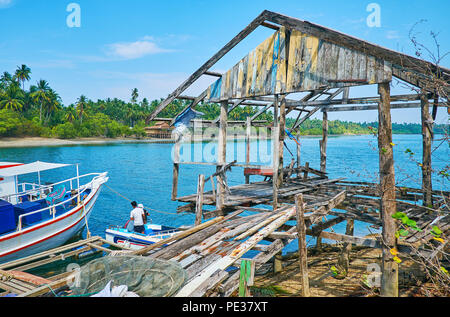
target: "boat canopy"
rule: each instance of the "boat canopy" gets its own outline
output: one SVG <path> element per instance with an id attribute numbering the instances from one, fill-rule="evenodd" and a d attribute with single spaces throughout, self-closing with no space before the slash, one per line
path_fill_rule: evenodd
<path id="1" fill-rule="evenodd" d="M 27 174 L 40 172 L 47 170 L 55 169 L 72 165 L 73 164 L 61 164 L 42 162 L 39 161 L 31 163 L 15 166 L 7 168 L 0 169 L 0 177 L 8 177 Z"/>

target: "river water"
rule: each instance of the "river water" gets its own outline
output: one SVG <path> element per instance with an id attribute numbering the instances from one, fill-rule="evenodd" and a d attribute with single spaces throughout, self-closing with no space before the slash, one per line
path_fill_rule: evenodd
<path id="1" fill-rule="evenodd" d="M 179 203 L 171 201 L 172 161 L 173 144 L 139 143 L 118 143 L 116 144 L 13 148 L 0 149 L 0 161 L 7 161 L 29 163 L 39 160 L 47 162 L 79 164 L 80 174 L 108 171 L 110 179 L 107 185 L 122 195 L 121 197 L 108 188 L 104 187 L 89 221 L 89 228 L 92 234 L 104 237 L 104 230 L 111 225 L 123 225 L 128 219 L 131 208 L 129 201 L 124 198 L 135 200 L 150 208 L 151 218 L 154 223 L 172 226 L 193 225 L 194 215 L 185 213 L 177 214 L 176 209 Z M 371 135 L 345 136 L 329 137 L 327 155 L 327 169 L 330 178 L 345 177 L 349 180 L 377 182 L 378 162 L 377 138 Z M 420 135 L 393 135 L 396 176 L 398 185 L 421 187 L 421 173 L 418 164 L 421 160 L 422 140 Z M 215 172 L 215 167 L 202 165 L 181 165 L 178 196 L 196 193 L 198 174 L 210 175 Z M 215 143 L 205 142 L 182 146 L 182 159 L 194 161 L 208 161 L 216 153 Z M 318 169 L 320 161 L 319 138 L 301 138 L 301 163 L 309 162 L 311 167 Z M 271 165 L 270 141 L 255 141 L 251 142 L 251 163 L 266 165 Z M 61 169 L 43 172 L 40 177 L 47 182 L 54 182 L 76 176 L 76 167 L 66 167 Z M 449 146 L 445 142 L 432 153 L 433 169 L 441 170 L 449 164 Z M 228 146 L 227 161 L 243 162 L 245 158 L 245 141 L 229 141 Z M 228 182 L 230 186 L 244 183 L 243 169 L 234 166 L 228 176 Z M 434 189 L 450 190 L 448 180 L 434 173 L 433 182 Z M 287 139 L 285 151 L 285 165 L 289 164 L 292 157 L 290 153 L 296 156 L 296 143 Z M 377 231 L 358 221 L 355 225 L 355 235 L 362 235 Z M 345 232 L 345 222 L 335 227 L 336 232 Z M 18 180 L 33 180 L 33 176 L 27 175 Z M 263 180 L 259 176 L 254 176 L 251 181 Z M 294 242 L 286 251 L 296 247 Z M 441 142 L 434 141 L 433 148 Z M 206 190 L 211 189 L 208 182 Z M 443 136 L 436 136 L 437 140 Z"/>

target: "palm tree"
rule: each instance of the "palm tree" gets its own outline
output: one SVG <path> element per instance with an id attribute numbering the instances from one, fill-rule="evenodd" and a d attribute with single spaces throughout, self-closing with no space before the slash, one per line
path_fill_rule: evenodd
<path id="1" fill-rule="evenodd" d="M 131 101 L 132 103 L 136 103 L 139 96 L 138 91 L 137 87 L 136 89 L 135 87 L 132 91 L 131 98 L 132 96 Z"/>
<path id="2" fill-rule="evenodd" d="M 49 101 L 48 93 L 50 89 L 49 85 L 47 81 L 42 79 L 37 82 L 37 86 L 33 89 L 33 91 L 31 95 L 35 102 L 39 103 L 40 107 L 40 121 L 42 124 L 42 110 L 45 103 Z"/>
<path id="3" fill-rule="evenodd" d="M 81 95 L 77 101 L 76 108 L 77 113 L 81 123 L 82 123 L 83 116 L 87 115 L 86 114 L 86 110 L 88 103 L 87 97 L 83 95 Z"/>
<path id="4" fill-rule="evenodd" d="M 24 105 L 23 97 L 24 99 L 24 94 L 23 92 L 17 84 L 10 84 L 6 89 L 1 95 L 0 98 L 0 108 L 5 109 L 9 109 L 15 111 L 21 111 Z"/>
<path id="5" fill-rule="evenodd" d="M 61 108 L 61 99 L 60 97 L 54 90 L 50 89 L 47 94 L 48 99 L 46 103 L 45 104 L 45 109 L 47 114 L 46 117 L 46 121 L 48 121 L 52 114 L 57 110 Z"/>
<path id="6" fill-rule="evenodd" d="M 72 105 L 70 105 L 70 106 L 66 108 L 66 113 L 64 117 L 65 120 L 71 122 L 71 123 L 76 120 L 77 114 L 77 112 L 74 106 Z"/>
<path id="7" fill-rule="evenodd" d="M 2 76 L 0 78 L 0 83 L 3 88 L 6 88 L 13 80 L 12 76 L 11 74 L 7 72 L 3 72 Z"/>
<path id="8" fill-rule="evenodd" d="M 15 79 L 16 77 L 19 83 L 22 82 L 22 89 L 25 90 L 24 85 L 25 81 L 31 80 L 30 79 L 31 69 L 25 65 L 23 64 L 19 67 L 18 67 L 15 73 Z"/>

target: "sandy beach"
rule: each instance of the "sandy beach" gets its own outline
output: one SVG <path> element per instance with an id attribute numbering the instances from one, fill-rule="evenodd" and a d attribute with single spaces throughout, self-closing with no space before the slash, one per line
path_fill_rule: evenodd
<path id="1" fill-rule="evenodd" d="M 40 137 L 26 137 L 24 138 L 0 138 L 0 148 L 9 148 L 32 147 L 55 146 L 63 146 L 86 145 L 96 145 L 103 144 L 124 143 L 167 143 L 172 142 L 171 140 L 155 139 L 144 139 L 122 138 L 111 139 L 105 138 L 91 138 L 69 139 L 42 138 Z"/>

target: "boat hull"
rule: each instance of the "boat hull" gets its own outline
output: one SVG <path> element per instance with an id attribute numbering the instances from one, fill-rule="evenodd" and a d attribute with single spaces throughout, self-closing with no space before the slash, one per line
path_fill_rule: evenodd
<path id="1" fill-rule="evenodd" d="M 92 190 L 80 205 L 76 206 L 63 214 L 30 227 L 0 237 L 0 263 L 4 263 L 8 262 L 61 246 L 84 229 L 96 202 L 101 191 L 102 184 L 107 181 L 106 175 L 105 178 L 101 178 L 94 181 L 90 185 Z"/>
<path id="2" fill-rule="evenodd" d="M 126 249 L 133 250 L 137 250 L 141 249 L 146 246 L 150 245 L 170 237 L 180 232 L 181 231 L 174 228 L 169 228 L 165 230 L 156 230 L 151 234 L 140 234 L 133 232 L 131 232 L 123 228 L 110 228 L 105 231 L 105 238 L 108 242 L 116 244 Z M 146 225 L 147 228 L 154 227 L 162 227 L 157 225 Z"/>

